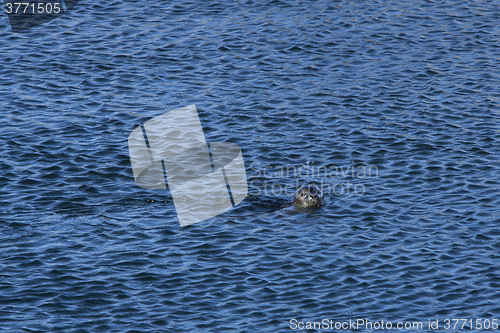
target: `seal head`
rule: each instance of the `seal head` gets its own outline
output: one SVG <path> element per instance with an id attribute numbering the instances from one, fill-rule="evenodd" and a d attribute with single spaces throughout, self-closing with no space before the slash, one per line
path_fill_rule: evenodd
<path id="1" fill-rule="evenodd" d="M 313 185 L 304 185 L 297 190 L 293 201 L 293 205 L 297 208 L 302 209 L 317 208 L 321 206 L 324 202 L 323 196 L 321 190 L 317 186 Z"/>

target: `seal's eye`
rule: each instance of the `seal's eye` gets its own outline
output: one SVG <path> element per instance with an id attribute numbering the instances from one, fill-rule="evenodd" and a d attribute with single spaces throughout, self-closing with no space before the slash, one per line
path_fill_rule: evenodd
<path id="1" fill-rule="evenodd" d="M 303 197 L 307 194 L 303 193 L 302 192 L 301 197 Z"/>

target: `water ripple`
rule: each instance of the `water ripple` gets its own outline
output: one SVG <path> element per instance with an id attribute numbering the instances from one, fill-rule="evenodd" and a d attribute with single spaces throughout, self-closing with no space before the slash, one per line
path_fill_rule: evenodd
<path id="1" fill-rule="evenodd" d="M 499 102 L 499 15 L 494 3 L 442 2 L 290 2 L 272 0 L 257 5 L 250 1 L 160 4 L 111 2 L 104 4 L 79 3 L 71 13 L 25 34 L 12 34 L 4 19 L 2 34 L 1 93 L 4 113 L 1 118 L 0 201 L 1 208 L 0 327 L 11 332 L 138 332 L 226 332 L 289 331 L 290 320 L 314 321 L 364 318 L 374 321 L 423 321 L 448 318 L 493 319 L 500 314 L 498 295 L 500 161 Z M 207 141 L 231 141 L 242 147 L 250 183 L 261 186 L 239 208 L 202 223 L 180 229 L 169 193 L 141 189 L 135 185 L 128 156 L 127 137 L 136 126 L 164 112 L 196 102 Z M 287 193 L 272 194 L 272 188 L 294 187 L 296 182 L 325 181 L 327 185 L 363 186 L 363 196 L 352 192 L 328 196 L 328 204 L 310 216 L 290 209 L 260 209 L 257 203 L 292 200 Z M 377 167 L 377 176 L 361 177 L 343 169 L 334 176 L 279 174 L 281 167 L 318 169 Z"/>

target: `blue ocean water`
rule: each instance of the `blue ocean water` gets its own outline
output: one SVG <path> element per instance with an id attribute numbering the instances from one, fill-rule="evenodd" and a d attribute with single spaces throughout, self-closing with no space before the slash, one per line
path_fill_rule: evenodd
<path id="1" fill-rule="evenodd" d="M 496 1 L 263 1 L 152 2 L 142 1 L 81 2 L 68 14 L 25 33 L 13 33 L 5 13 L 0 21 L 0 106 L 0 329 L 7 332 L 306 332 L 294 324 L 330 320 L 341 323 L 361 318 L 374 322 L 423 322 L 422 328 L 397 330 L 434 332 L 427 323 L 439 319 L 439 330 L 445 330 L 446 319 L 468 319 L 469 331 L 479 331 L 475 320 L 500 320 L 500 219 L 499 208 L 500 180 L 500 89 L 500 10 Z M 136 126 L 167 111 L 196 103 L 207 142 L 230 141 L 242 148 L 250 189 L 249 196 L 238 208 L 206 221 L 181 229 L 169 192 L 141 189 L 135 184 L 128 154 L 127 137 Z M 311 215 L 290 209 L 259 209 L 260 202 L 290 200 L 297 185 L 310 181 L 328 188 L 327 204 Z M 385 331 L 365 327 L 363 331 Z"/>

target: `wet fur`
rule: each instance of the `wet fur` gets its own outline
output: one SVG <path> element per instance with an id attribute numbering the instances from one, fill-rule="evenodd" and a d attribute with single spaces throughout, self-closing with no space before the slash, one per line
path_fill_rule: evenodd
<path id="1" fill-rule="evenodd" d="M 313 185 L 305 185 L 298 189 L 296 193 L 293 201 L 293 205 L 297 208 L 302 209 L 316 208 L 321 206 L 324 202 L 323 196 L 321 190 L 317 186 Z"/>

